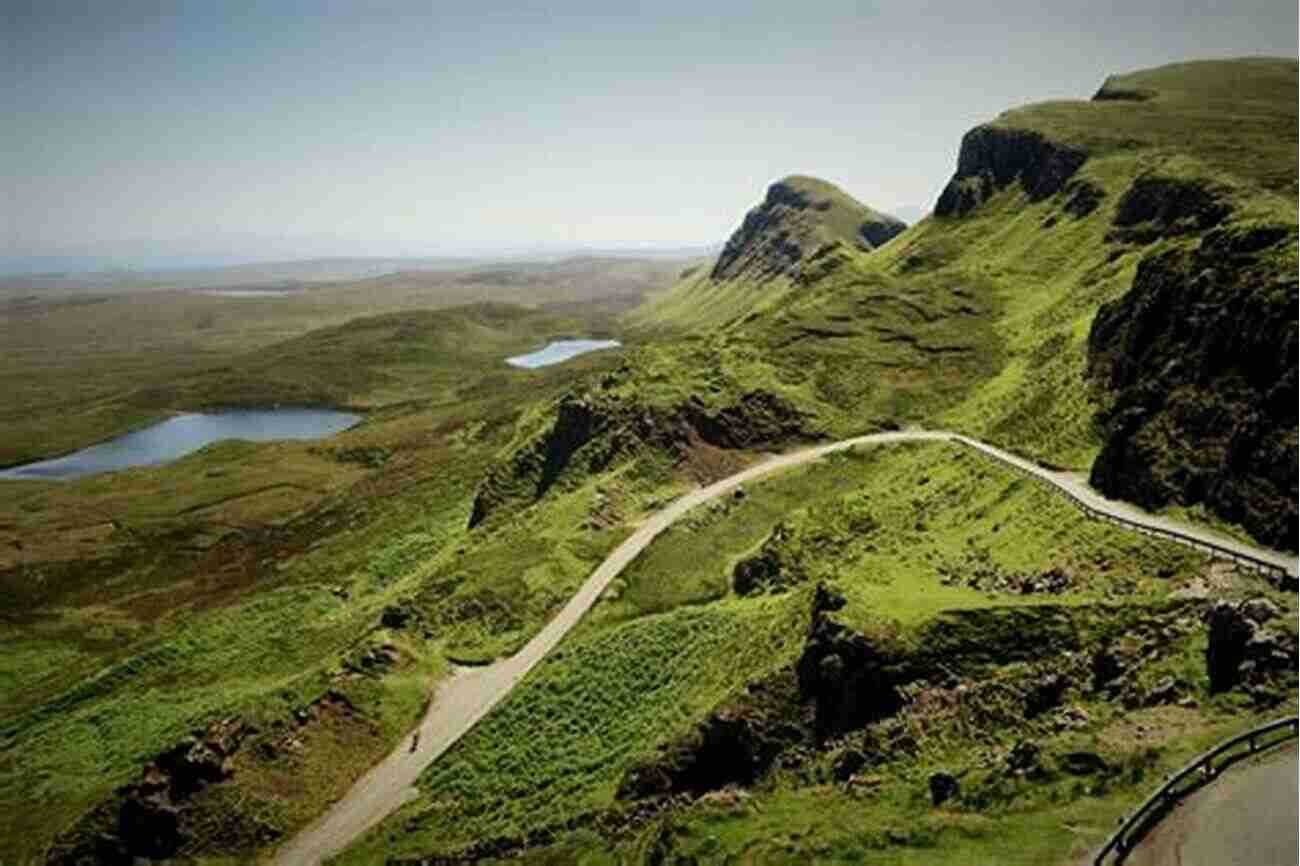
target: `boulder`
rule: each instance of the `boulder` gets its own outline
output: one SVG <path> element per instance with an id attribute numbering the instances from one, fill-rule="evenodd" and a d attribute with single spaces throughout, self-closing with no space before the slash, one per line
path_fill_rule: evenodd
<path id="1" fill-rule="evenodd" d="M 933 805 L 938 806 L 958 795 L 960 790 L 959 780 L 954 776 L 945 772 L 936 772 L 929 777 L 929 789 Z"/>
<path id="2" fill-rule="evenodd" d="M 1065 692 L 1069 685 L 1069 679 L 1058 673 L 1049 673 L 1038 677 L 1030 683 L 1025 696 L 1025 718 L 1033 718 L 1059 705 Z"/>
<path id="3" fill-rule="evenodd" d="M 383 611 L 381 617 L 381 626 L 385 628 L 394 629 L 400 629 L 405 627 L 412 618 L 412 613 L 411 609 L 405 606 L 388 606 Z"/>
<path id="4" fill-rule="evenodd" d="M 1008 772 L 1012 775 L 1034 778 L 1042 775 L 1043 771 L 1040 759 L 1040 748 L 1031 741 L 1021 740 L 1011 749 L 1006 758 L 1006 765 Z"/>
<path id="5" fill-rule="evenodd" d="M 1180 696 L 1180 690 L 1177 682 L 1173 676 L 1165 676 L 1159 680 L 1146 691 L 1142 699 L 1142 705 L 1147 706 L 1152 706 L 1176 702 Z"/>
<path id="6" fill-rule="evenodd" d="M 1062 770 L 1071 775 L 1082 776 L 1103 773 L 1109 769 L 1104 760 L 1096 754 L 1091 752 L 1078 751 L 1065 754 L 1060 758 L 1059 763 Z"/>
<path id="7" fill-rule="evenodd" d="M 1206 665 L 1212 694 L 1229 690 L 1238 684 L 1241 678 L 1241 666 L 1245 658 L 1246 645 L 1254 635 L 1255 626 L 1238 607 L 1226 602 L 1219 602 L 1212 607 L 1206 615 L 1209 637 L 1206 653 Z"/>
<path id="8" fill-rule="evenodd" d="M 848 749 L 835 758 L 832 765 L 832 771 L 834 778 L 838 781 L 847 781 L 867 764 L 867 756 L 861 751 L 857 749 Z"/>
<path id="9" fill-rule="evenodd" d="M 1260 597 L 1245 601 L 1241 606 L 1241 613 L 1245 618 L 1258 625 L 1263 624 L 1277 618 L 1281 613 L 1277 605 L 1265 598 Z"/>

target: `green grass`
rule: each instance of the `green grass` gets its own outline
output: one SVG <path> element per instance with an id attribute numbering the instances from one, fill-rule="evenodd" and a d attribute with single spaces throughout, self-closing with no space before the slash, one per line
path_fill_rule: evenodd
<path id="1" fill-rule="evenodd" d="M 618 599 L 592 613 L 593 625 L 730 595 L 735 562 L 764 548 L 776 553 L 785 570 L 802 582 L 834 581 L 850 600 L 844 619 L 862 628 L 881 618 L 909 626 L 950 608 L 1123 598 L 1136 602 L 1160 598 L 1204 567 L 1203 555 L 1090 520 L 1060 495 L 958 445 L 908 444 L 859 449 L 832 457 L 815 466 L 750 486 L 743 501 L 727 500 L 701 509 L 658 538 L 624 573 Z M 956 577 L 1036 574 L 1053 566 L 1071 575 L 1072 587 L 1062 595 L 1018 596 L 963 585 Z"/>
<path id="2" fill-rule="evenodd" d="M 1295 162 L 1298 148 L 1294 136 L 1277 135 L 1277 129 L 1294 127 L 1296 120 L 1297 65 L 1294 58 L 1250 58 L 1233 60 L 1178 63 L 1108 78 L 1106 88 L 1141 93 L 1149 97 L 1143 101 L 1047 102 L 1006 112 L 997 119 L 998 126 L 1039 129 L 1057 140 L 1078 143 L 1097 155 L 1128 152 L 1138 149 L 1161 149 L 1182 153 L 1293 200 L 1296 192 Z"/>
<path id="3" fill-rule="evenodd" d="M 828 784 L 797 785 L 779 781 L 740 806 L 702 804 L 653 828 L 646 836 L 666 835 L 676 857 L 694 857 L 699 864 L 887 864 L 927 866 L 1052 866 L 1079 861 L 1096 850 L 1114 826 L 1115 819 L 1142 799 L 1164 774 L 1178 768 L 1193 755 L 1254 723 L 1210 713 L 1182 740 L 1153 747 L 1152 754 L 1139 747 L 1108 752 L 1110 760 L 1124 769 L 1123 774 L 1105 784 L 1067 776 L 1050 783 L 1018 783 L 1014 804 L 990 814 L 949 807 L 935 809 L 928 801 L 927 780 L 931 767 L 916 765 L 891 769 L 876 789 L 848 796 L 840 785 Z M 608 863 L 641 863 L 638 846 L 622 845 Z M 580 841 L 570 853 L 589 851 Z"/>
<path id="4" fill-rule="evenodd" d="M 497 710 L 421 777 L 421 795 L 338 861 L 369 864 L 385 857 L 450 852 L 490 838 L 512 838 L 617 806 L 612 795 L 623 772 L 749 683 L 794 660 L 802 645 L 812 580 L 832 580 L 849 602 L 838 616 L 843 622 L 920 657 L 941 643 L 955 654 L 946 662 L 961 671 L 964 653 L 978 669 L 983 657 L 1015 659 L 1023 642 L 1029 658 L 1043 657 L 1066 609 L 1066 627 L 1084 647 L 1128 626 L 1149 604 L 1160 610 L 1168 593 L 1198 576 L 1206 565 L 1203 555 L 1088 520 L 1058 495 L 958 446 L 925 444 L 862 449 L 746 487 L 746 496 L 702 507 L 653 542 L 580 626 Z M 805 574 L 803 589 L 739 599 L 729 591 L 731 567 L 762 545 L 779 523 L 783 561 Z M 1038 572 L 1055 567 L 1070 573 L 1075 585 L 1061 595 L 1029 595 L 943 584 L 945 574 Z M 779 810 L 782 795 L 804 804 L 813 795 L 802 782 L 771 802 Z M 1024 818 L 1026 832 L 1059 818 L 1038 813 Z M 781 812 L 762 794 L 766 819 L 779 825 Z M 916 815 L 915 803 L 895 803 L 893 816 Z M 1170 669 L 1188 677 L 1186 657 L 1179 656 Z M 1005 641 L 989 637 L 998 622 L 1009 630 Z M 1016 617 L 1020 607 L 1045 611 L 1042 617 Z M 751 821 L 736 837 L 760 831 Z"/>
<path id="5" fill-rule="evenodd" d="M 747 680 L 790 661 L 801 645 L 804 605 L 793 598 L 684 609 L 631 621 L 568 641 L 550 656 L 480 725 L 420 777 L 421 798 L 402 809 L 342 863 L 426 851 L 431 845 L 452 848 L 499 836 L 509 836 L 608 804 L 624 769 L 655 743 L 683 732 L 702 714 Z M 751 654 L 754 665 L 716 665 L 717 658 Z"/>
<path id="6" fill-rule="evenodd" d="M 458 645 L 492 648 L 439 626 L 455 603 L 426 599 L 424 624 L 396 635 L 377 628 L 384 608 L 416 599 L 440 565 L 463 555 L 473 491 L 487 463 L 510 435 L 519 407 L 617 361 L 616 356 L 583 358 L 559 368 L 528 373 L 498 366 L 502 356 L 533 347 L 557 328 L 580 329 L 580 320 L 508 307 L 479 306 L 467 310 L 381 317 L 322 331 L 251 356 L 230 370 L 168 385 L 176 393 L 247 374 L 265 387 L 313 387 L 314 375 L 341 389 L 358 380 L 384 391 L 362 425 L 322 443 L 220 443 L 172 464 L 60 484 L 20 483 L 0 508 L 5 560 L 0 572 L 9 602 L 0 625 L 8 649 L 0 674 L 0 724 L 5 750 L 0 765 L 0 834 L 16 863 L 40 860 L 43 850 L 118 786 L 133 780 L 148 760 L 213 719 L 237 715 L 258 725 L 263 740 L 331 688 L 350 698 L 357 713 L 304 727 L 302 750 L 280 748 L 275 759 L 261 760 L 257 740 L 239 754 L 235 779 L 199 795 L 197 813 L 287 832 L 308 820 L 399 739 L 419 712 L 428 689 Z M 527 619 L 503 649 L 526 638 L 619 534 L 614 528 L 605 540 L 558 521 L 531 552 L 500 546 L 511 567 L 537 570 Z M 344 667 L 382 641 L 401 646 L 398 666 L 377 677 L 353 678 Z M 226 833 L 220 820 L 203 818 L 195 844 L 199 853 L 248 850 L 256 836 Z M 500 592 L 512 572 L 500 569 L 479 574 L 451 573 L 438 578 Z M 569 582 L 551 585 L 556 561 Z"/>

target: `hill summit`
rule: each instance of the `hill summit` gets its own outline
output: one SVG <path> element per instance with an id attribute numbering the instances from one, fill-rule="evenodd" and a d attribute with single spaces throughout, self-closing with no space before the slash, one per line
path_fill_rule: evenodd
<path id="1" fill-rule="evenodd" d="M 881 246 L 906 228 L 906 223 L 893 216 L 878 212 L 858 201 L 831 183 L 812 177 L 794 175 L 771 184 L 762 203 L 747 213 L 741 225 L 730 237 L 712 269 L 711 277 L 717 281 L 737 278 L 766 279 L 779 276 L 797 277 L 805 260 L 827 245 L 841 242 L 866 251 Z"/>

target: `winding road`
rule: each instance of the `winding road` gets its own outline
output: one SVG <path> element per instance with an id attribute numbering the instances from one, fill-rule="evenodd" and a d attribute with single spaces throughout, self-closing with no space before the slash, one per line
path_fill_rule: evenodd
<path id="1" fill-rule="evenodd" d="M 827 455 L 855 447 L 924 441 L 958 442 L 1050 484 L 1097 512 L 1133 523 L 1152 533 L 1172 532 L 1272 564 L 1294 576 L 1300 569 L 1295 558 L 1228 540 L 1212 533 L 1149 514 L 1129 504 L 1108 500 L 1095 492 L 1077 475 L 1049 470 L 982 442 L 951 432 L 911 430 L 866 435 L 771 457 L 721 481 L 687 493 L 646 519 L 635 531 L 601 563 L 562 610 L 517 654 L 486 667 L 457 669 L 452 676 L 442 682 L 419 726 L 395 750 L 370 770 L 321 817 L 275 850 L 272 862 L 281 866 L 313 866 L 341 851 L 418 793 L 413 785 L 421 772 L 480 721 L 565 635 L 594 604 L 606 587 L 656 536 L 691 509 L 774 472 L 813 462 Z"/>
<path id="2" fill-rule="evenodd" d="M 1167 817 L 1123 861 L 1126 866 L 1294 866 L 1300 837 L 1297 832 L 1298 762 L 1294 744 L 1277 757 L 1239 770 L 1229 770 L 1223 778 L 1193 793 Z"/>

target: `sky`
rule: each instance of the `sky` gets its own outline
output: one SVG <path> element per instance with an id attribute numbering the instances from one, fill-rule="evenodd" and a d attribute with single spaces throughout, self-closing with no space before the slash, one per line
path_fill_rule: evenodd
<path id="1" fill-rule="evenodd" d="M 168 255 L 249 260 L 327 255 L 448 255 L 537 249 L 696 246 L 722 242 L 772 181 L 794 172 L 824 177 L 873 207 L 913 218 L 930 208 L 953 169 L 962 133 L 1012 106 L 1045 99 L 1090 97 L 1106 75 L 1190 58 L 1297 54 L 1295 0 L 1056 2 L 887 2 L 678 0 L 521 3 L 473 2 L 82 2 L 3 0 L 0 5 L 4 78 L 6 222 L 0 257 L 106 254 L 138 267 Z"/>

